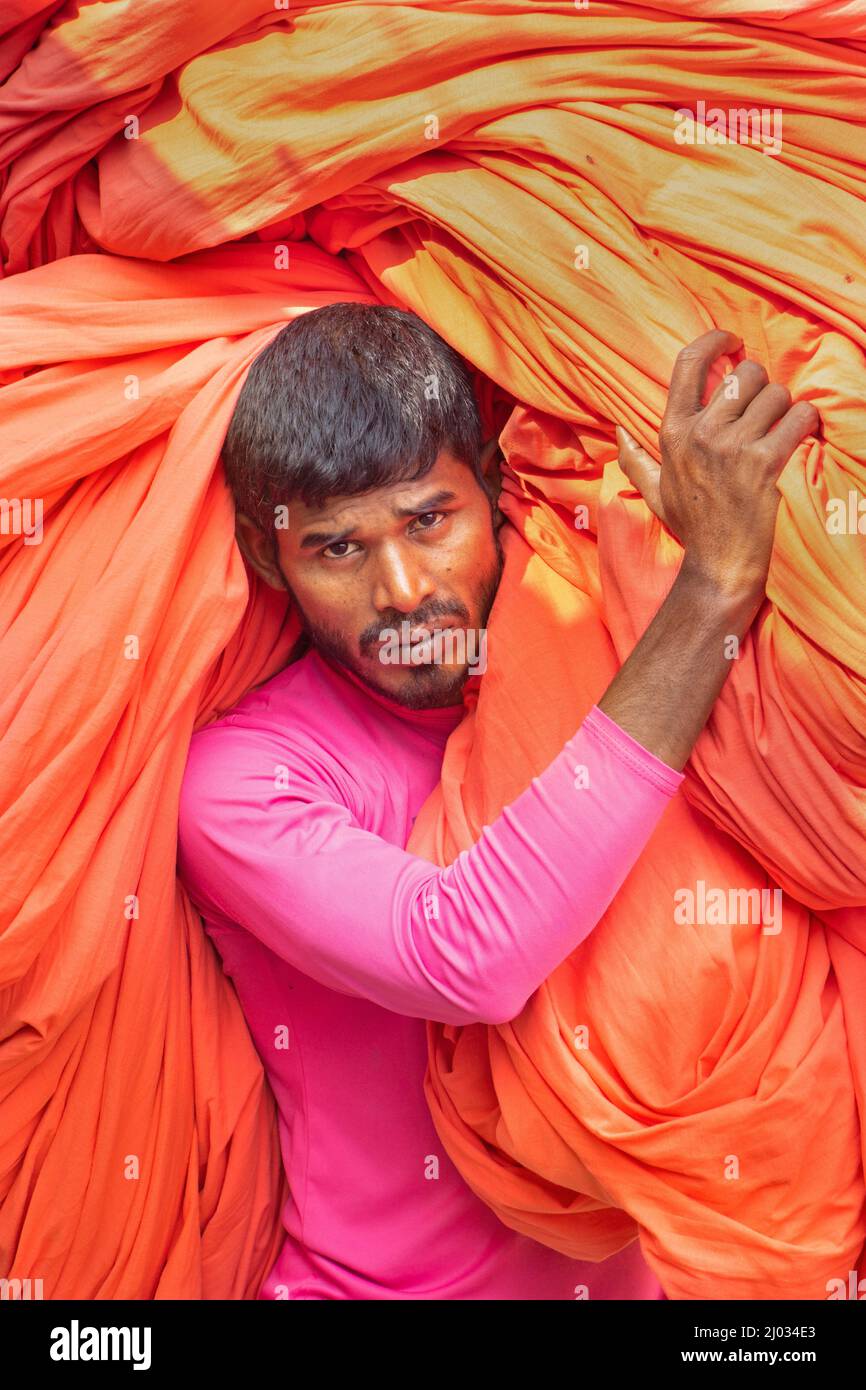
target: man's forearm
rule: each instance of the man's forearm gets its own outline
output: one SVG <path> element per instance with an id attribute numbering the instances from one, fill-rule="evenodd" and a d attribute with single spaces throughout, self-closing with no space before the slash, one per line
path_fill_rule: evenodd
<path id="1" fill-rule="evenodd" d="M 686 557 L 670 593 L 635 648 L 599 702 L 598 707 L 654 755 L 678 771 L 683 768 L 731 668 L 734 655 L 729 638 L 742 639 L 758 608 L 761 596 L 749 591 L 728 593 L 690 566 Z"/>

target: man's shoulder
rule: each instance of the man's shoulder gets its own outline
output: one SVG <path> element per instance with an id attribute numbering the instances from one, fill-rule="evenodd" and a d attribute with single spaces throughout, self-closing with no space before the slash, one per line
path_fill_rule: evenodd
<path id="1" fill-rule="evenodd" d="M 292 724 L 303 725 L 307 717 L 313 715 L 319 702 L 334 700 L 334 693 L 327 678 L 327 671 L 315 650 L 311 648 L 301 657 L 249 691 L 198 733 L 218 727 L 267 727 L 271 724 L 282 725 L 290 715 Z"/>
<path id="2" fill-rule="evenodd" d="M 313 650 L 248 692 L 230 708 L 193 734 L 190 747 L 206 744 L 227 750 L 229 746 L 244 743 L 266 745 L 275 741 L 284 746 L 298 742 L 321 747 L 323 754 L 333 745 L 345 712 L 338 692 L 334 691 L 321 661 Z"/>
<path id="3" fill-rule="evenodd" d="M 206 803 L 238 803 L 251 799 L 260 800 L 262 790 L 270 785 L 307 798 L 314 794 L 355 807 L 358 793 L 342 752 L 346 740 L 340 736 L 347 717 L 338 692 L 333 689 L 315 652 L 311 651 L 251 691 L 217 719 L 197 730 L 191 737 L 182 785 L 181 814 L 193 807 L 200 816 Z"/>

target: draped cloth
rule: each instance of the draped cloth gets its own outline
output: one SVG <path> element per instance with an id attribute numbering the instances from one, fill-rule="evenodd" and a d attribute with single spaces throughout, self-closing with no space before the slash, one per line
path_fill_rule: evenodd
<path id="1" fill-rule="evenodd" d="M 818 407 L 823 427 L 786 465 L 767 598 L 690 760 L 683 789 L 600 925 L 507 1026 L 429 1027 L 427 1096 L 442 1142 L 472 1187 L 511 1226 L 580 1258 L 600 1259 L 637 1237 L 670 1297 L 822 1297 L 857 1264 L 864 1239 L 866 627 L 864 596 L 866 261 L 862 238 L 865 19 L 853 5 L 692 0 L 626 5 L 489 0 L 451 4 L 161 4 L 48 4 L 14 0 L 0 35 L 0 409 L 2 498 L 42 500 L 43 536 L 34 544 L 4 525 L 0 541 L 0 1273 L 44 1278 L 46 1297 L 253 1297 L 278 1250 L 281 1183 L 272 1099 L 233 992 L 174 874 L 176 800 L 190 733 L 285 665 L 299 627 L 284 598 L 256 582 L 239 555 L 218 452 L 247 366 L 292 316 L 333 300 L 378 300 L 415 310 L 463 354 L 475 372 L 486 426 L 502 432 L 506 567 L 489 625 L 488 672 L 447 750 L 441 783 L 419 816 L 409 849 L 448 864 L 554 755 L 627 657 L 672 584 L 682 552 L 616 467 L 613 427 L 621 422 L 654 454 L 675 352 L 714 323 L 735 330 L 769 373 Z M 781 931 L 738 920 L 677 921 L 677 896 L 699 888 L 781 894 Z M 766 110 L 781 141 L 678 139 L 698 102 L 715 111 Z"/>

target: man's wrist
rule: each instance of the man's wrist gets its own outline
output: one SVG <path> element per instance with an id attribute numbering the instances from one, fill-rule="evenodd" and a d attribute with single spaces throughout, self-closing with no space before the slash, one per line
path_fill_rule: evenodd
<path id="1" fill-rule="evenodd" d="M 763 576 L 744 576 L 731 571 L 715 572 L 709 570 L 686 552 L 674 586 L 677 591 L 705 620 L 715 618 L 733 632 L 739 630 L 745 632 L 761 604 L 765 593 Z"/>

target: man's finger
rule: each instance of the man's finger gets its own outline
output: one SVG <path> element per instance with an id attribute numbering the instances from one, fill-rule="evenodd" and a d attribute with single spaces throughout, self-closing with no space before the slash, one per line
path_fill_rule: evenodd
<path id="1" fill-rule="evenodd" d="M 667 411 L 668 416 L 680 418 L 691 416 L 701 409 L 709 371 L 713 363 L 723 354 L 730 355 L 742 347 L 742 340 L 734 334 L 722 329 L 713 329 L 697 338 L 678 354 L 672 372 Z"/>
<path id="2" fill-rule="evenodd" d="M 790 390 L 778 383 L 770 383 L 763 388 L 750 403 L 743 416 L 741 423 L 747 437 L 756 439 L 767 433 L 776 422 L 782 419 L 791 407 L 791 399 Z"/>
<path id="3" fill-rule="evenodd" d="M 767 387 L 768 375 L 765 369 L 757 362 L 747 359 L 737 365 L 735 369 L 724 378 L 706 408 L 714 423 L 721 425 L 732 422 L 744 415 L 748 416 L 747 407 L 751 409 L 751 403 Z"/>
<path id="4" fill-rule="evenodd" d="M 820 425 L 820 416 L 815 407 L 805 402 L 798 402 L 790 408 L 777 425 L 759 441 L 759 446 L 767 451 L 771 463 L 779 472 L 801 442 L 810 434 L 816 435 Z"/>
<path id="5" fill-rule="evenodd" d="M 656 516 L 665 521 L 660 494 L 660 468 L 646 451 L 645 452 L 623 427 L 616 426 L 619 465 L 635 488 L 639 491 Z"/>

